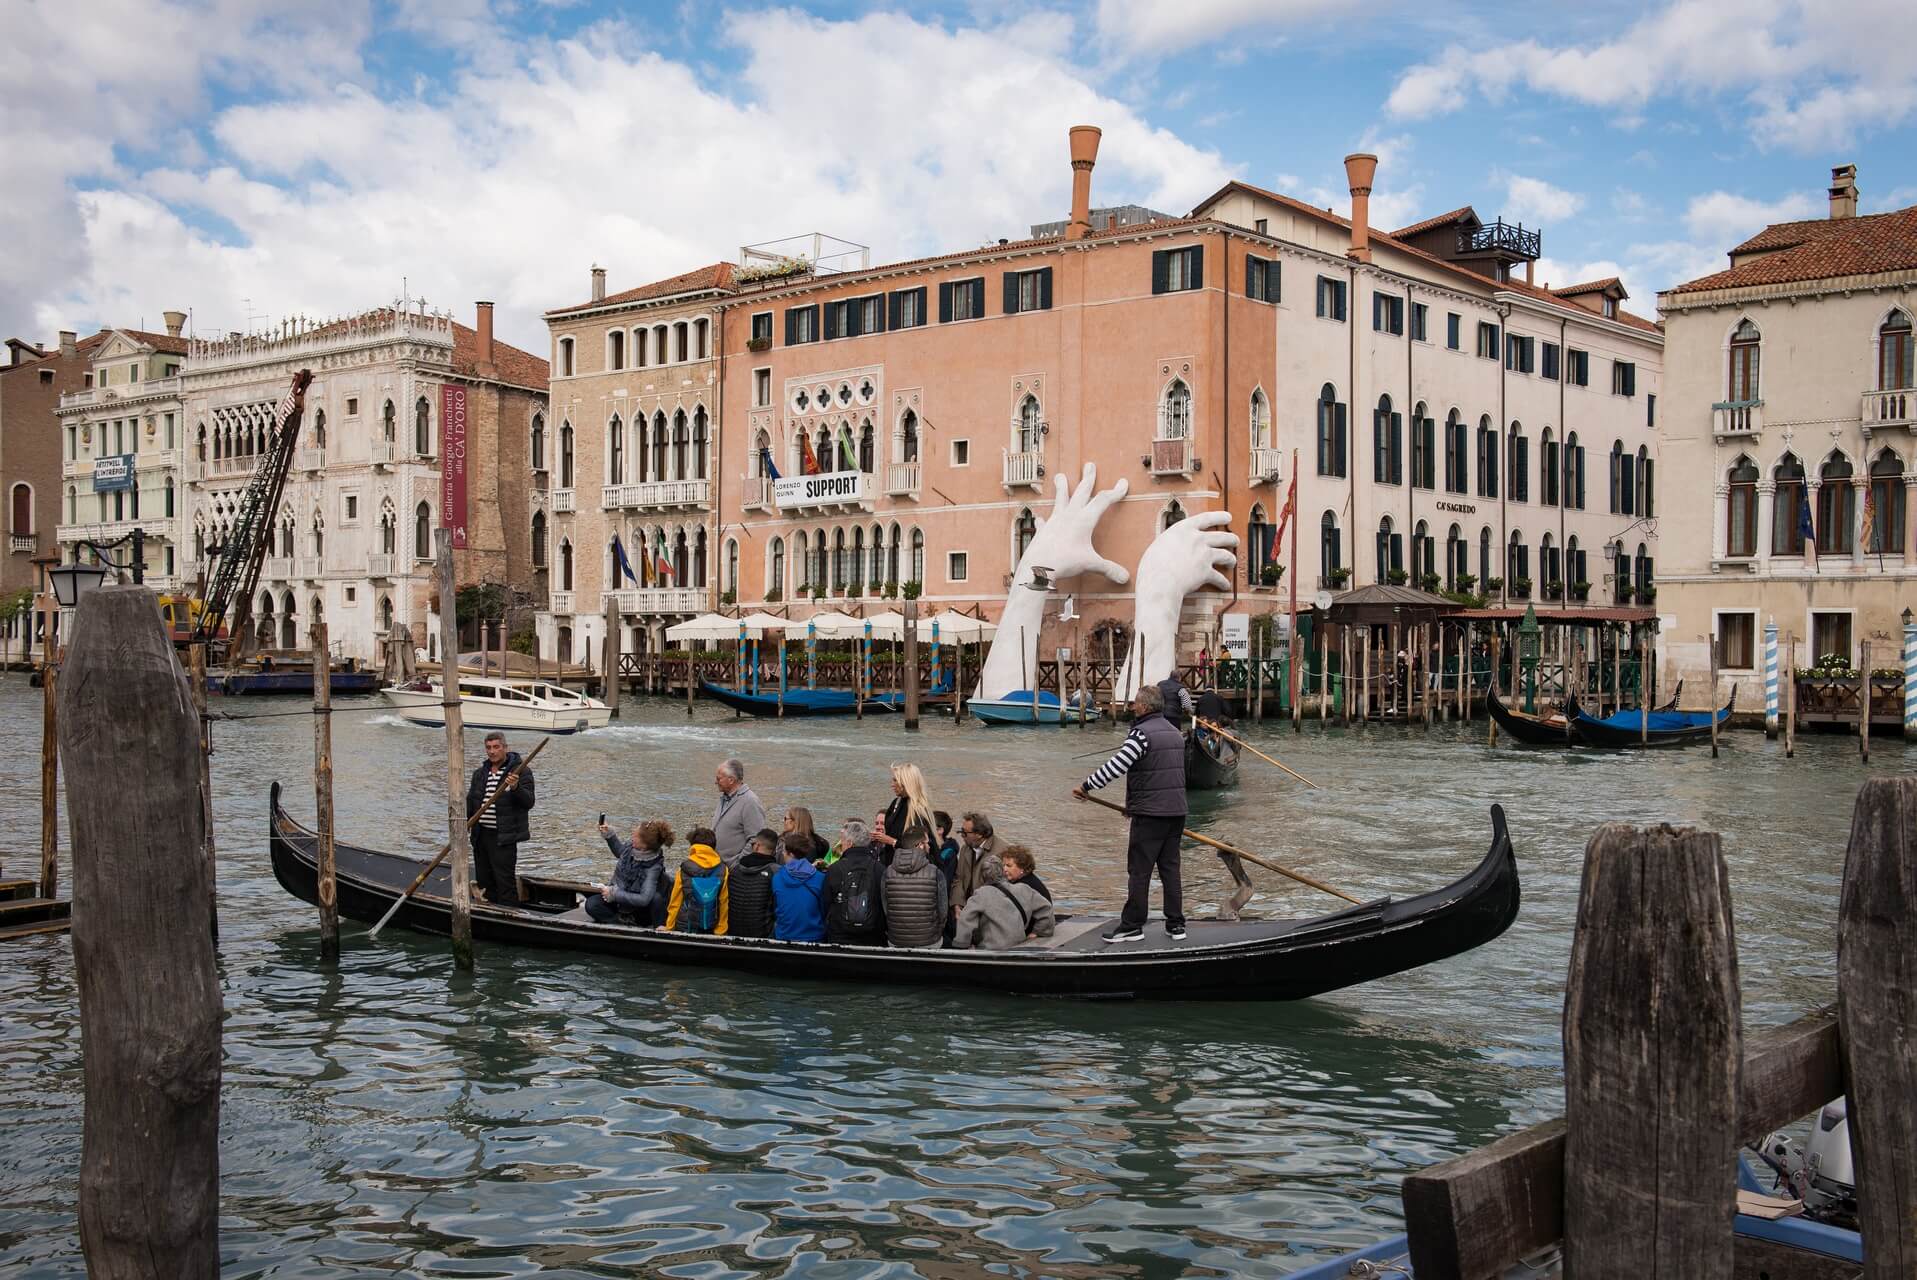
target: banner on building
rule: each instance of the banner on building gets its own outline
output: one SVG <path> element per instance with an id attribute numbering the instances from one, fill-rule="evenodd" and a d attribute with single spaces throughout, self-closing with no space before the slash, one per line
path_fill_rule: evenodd
<path id="1" fill-rule="evenodd" d="M 441 428 L 440 436 L 441 490 L 441 527 L 451 530 L 453 547 L 457 550 L 466 548 L 468 543 L 468 505 L 467 390 L 463 386 L 444 384 L 440 390 Z"/>
<path id="2" fill-rule="evenodd" d="M 781 478 L 774 481 L 774 502 L 778 509 L 786 509 L 863 502 L 868 496 L 867 473 L 853 470 Z"/>
<path id="3" fill-rule="evenodd" d="M 135 454 L 120 454 L 101 457 L 95 461 L 93 472 L 93 488 L 95 492 L 120 492 L 130 490 L 133 486 L 135 470 Z"/>
<path id="4" fill-rule="evenodd" d="M 1224 614 L 1221 618 L 1221 646 L 1225 657 L 1242 660 L 1250 658 L 1249 614 Z"/>

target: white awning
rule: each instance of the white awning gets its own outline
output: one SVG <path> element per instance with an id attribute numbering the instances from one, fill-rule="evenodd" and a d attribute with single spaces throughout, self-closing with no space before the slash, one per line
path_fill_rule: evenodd
<path id="1" fill-rule="evenodd" d="M 941 643 L 974 642 L 994 637 L 998 628 L 991 622 L 947 608 L 930 619 L 921 618 L 919 625 L 921 638 L 929 641 L 931 637 L 931 622 L 936 621 L 939 627 L 939 638 Z"/>
<path id="2" fill-rule="evenodd" d="M 736 640 L 740 632 L 740 620 L 715 613 L 708 613 L 669 627 L 666 632 L 666 639 L 673 642 L 692 641 L 713 641 Z M 756 633 L 748 626 L 748 637 Z"/>

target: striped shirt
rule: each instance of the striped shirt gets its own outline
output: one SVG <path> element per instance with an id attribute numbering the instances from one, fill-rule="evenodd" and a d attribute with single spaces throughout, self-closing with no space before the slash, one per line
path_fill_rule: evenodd
<path id="1" fill-rule="evenodd" d="M 1084 781 L 1083 788 L 1088 791 L 1104 787 L 1124 776 L 1147 752 L 1148 741 L 1141 729 L 1134 727 L 1112 757 Z"/>
<path id="2" fill-rule="evenodd" d="M 504 775 L 503 769 L 488 770 L 482 804 L 492 800 Z M 489 805 L 484 808 L 478 820 L 480 825 L 496 829 L 497 825 L 496 805 Z"/>

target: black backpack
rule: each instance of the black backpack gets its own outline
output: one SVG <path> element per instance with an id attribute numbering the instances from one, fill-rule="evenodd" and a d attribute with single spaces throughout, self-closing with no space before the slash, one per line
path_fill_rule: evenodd
<path id="1" fill-rule="evenodd" d="M 870 854 L 843 859 L 832 868 L 831 899 L 827 905 L 826 918 L 828 934 L 836 936 L 883 934 L 884 926 L 881 881 L 883 870 Z"/>

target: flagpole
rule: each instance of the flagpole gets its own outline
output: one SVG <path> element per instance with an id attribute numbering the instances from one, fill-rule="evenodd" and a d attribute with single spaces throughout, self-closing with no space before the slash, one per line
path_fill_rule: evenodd
<path id="1" fill-rule="evenodd" d="M 1288 656 L 1288 692 L 1295 731 L 1301 731 L 1301 715 L 1299 703 L 1301 685 L 1297 657 L 1299 651 L 1297 627 L 1298 621 L 1297 596 L 1298 574 L 1298 520 L 1296 512 L 1292 509 L 1289 578 L 1289 616 L 1290 652 Z M 1298 450 L 1294 447 L 1292 461 L 1292 479 L 1287 504 L 1288 510 L 1295 507 L 1297 482 Z"/>

